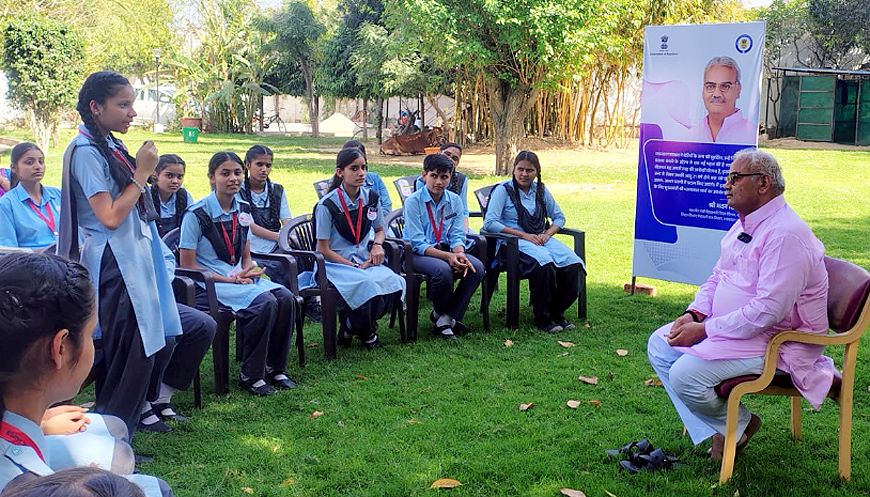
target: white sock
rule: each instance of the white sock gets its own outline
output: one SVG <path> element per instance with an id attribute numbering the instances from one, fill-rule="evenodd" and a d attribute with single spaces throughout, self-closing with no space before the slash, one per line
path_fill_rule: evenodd
<path id="1" fill-rule="evenodd" d="M 161 383 L 158 394 L 157 399 L 152 404 L 167 404 L 171 403 L 171 399 L 175 392 L 178 390 L 165 384 L 166 383 Z"/>
<path id="2" fill-rule="evenodd" d="M 453 336 L 454 334 L 452 329 L 450 328 L 445 328 L 440 331 L 442 336 Z"/>
<path id="3" fill-rule="evenodd" d="M 373 343 L 378 340 L 378 338 L 377 334 L 373 334 L 368 340 L 364 340 L 366 341 L 364 342 L 368 344 Z"/>
<path id="4" fill-rule="evenodd" d="M 147 425 L 151 425 L 161 420 L 153 413 L 144 418 L 140 418 L 140 423 Z M 150 403 L 146 401 L 143 401 L 140 410 L 141 416 L 152 410 Z"/>
<path id="5" fill-rule="evenodd" d="M 287 380 L 290 378 L 285 374 L 281 373 L 274 376 L 273 377 L 274 380 L 278 380 L 279 381 L 283 380 Z"/>
<path id="6" fill-rule="evenodd" d="M 252 387 L 257 388 L 258 388 L 267 384 L 266 383 L 263 379 L 260 379 L 252 385 Z"/>
<path id="7" fill-rule="evenodd" d="M 455 324 L 455 320 L 446 314 L 442 314 L 436 321 L 436 326 L 440 327 L 443 326 L 447 326 L 451 327 Z"/>

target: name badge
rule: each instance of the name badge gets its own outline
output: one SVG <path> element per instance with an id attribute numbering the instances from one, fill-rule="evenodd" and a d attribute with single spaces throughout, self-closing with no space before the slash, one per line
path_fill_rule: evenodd
<path id="1" fill-rule="evenodd" d="M 248 227 L 252 224 L 253 220 L 251 214 L 245 212 L 241 212 L 239 216 L 239 224 L 244 227 Z"/>
<path id="2" fill-rule="evenodd" d="M 448 215 L 443 219 L 448 220 L 452 218 L 457 216 L 459 214 L 455 212 Z"/>
<path id="3" fill-rule="evenodd" d="M 377 216 L 378 213 L 377 208 L 370 208 L 367 213 L 367 217 L 369 221 L 373 221 L 376 220 Z"/>

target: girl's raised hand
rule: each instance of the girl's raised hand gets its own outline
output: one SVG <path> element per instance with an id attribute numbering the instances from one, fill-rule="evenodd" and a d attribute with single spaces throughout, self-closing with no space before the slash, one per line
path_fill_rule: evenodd
<path id="1" fill-rule="evenodd" d="M 147 140 L 142 145 L 136 153 L 136 165 L 137 171 L 141 170 L 143 173 L 147 173 L 146 178 L 153 173 L 159 160 L 159 156 L 157 148 L 153 141 Z"/>

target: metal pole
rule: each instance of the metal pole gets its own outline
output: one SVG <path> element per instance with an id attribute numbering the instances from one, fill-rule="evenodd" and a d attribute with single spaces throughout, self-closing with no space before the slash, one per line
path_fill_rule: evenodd
<path id="1" fill-rule="evenodd" d="M 156 119 L 154 123 L 159 124 L 160 120 L 160 98 L 159 75 L 159 55 L 155 53 L 155 69 L 156 91 Z"/>

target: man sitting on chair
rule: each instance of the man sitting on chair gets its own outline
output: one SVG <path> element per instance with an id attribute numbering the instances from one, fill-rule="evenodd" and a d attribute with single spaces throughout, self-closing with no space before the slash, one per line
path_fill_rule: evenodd
<path id="1" fill-rule="evenodd" d="M 724 445 L 727 399 L 718 397 L 714 389 L 720 382 L 737 376 L 761 373 L 767 344 L 774 335 L 785 329 L 820 334 L 828 333 L 827 306 L 828 278 L 824 262 L 824 247 L 804 221 L 792 210 L 783 197 L 785 185 L 779 165 L 770 154 L 754 149 L 746 149 L 736 154 L 724 185 L 727 202 L 740 216 L 721 241 L 721 254 L 712 274 L 700 288 L 688 309 L 674 321 L 656 330 L 648 340 L 648 356 L 695 445 L 712 436 L 711 459 L 721 459 Z M 786 342 L 780 349 L 777 368 L 790 374 L 797 389 L 818 410 L 833 383 L 834 361 L 822 355 L 824 346 Z M 761 419 L 741 404 L 739 412 L 737 449 L 739 453 L 761 425 Z"/>

